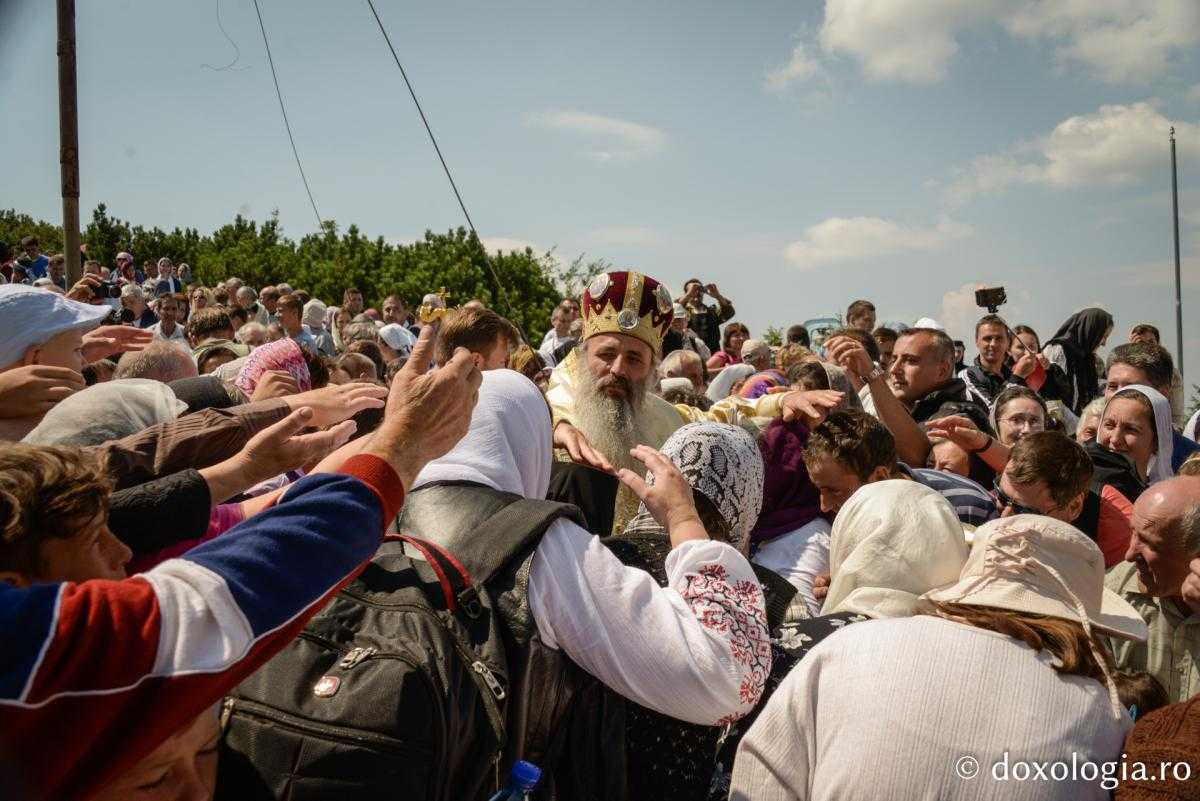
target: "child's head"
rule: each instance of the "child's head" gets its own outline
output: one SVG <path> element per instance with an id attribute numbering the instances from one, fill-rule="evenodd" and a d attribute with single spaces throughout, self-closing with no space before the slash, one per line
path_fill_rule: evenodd
<path id="1" fill-rule="evenodd" d="M 1170 700 L 1161 683 L 1152 674 L 1142 671 L 1116 672 L 1113 676 L 1121 704 L 1129 711 L 1131 716 L 1136 720 L 1153 711 L 1169 704 Z"/>

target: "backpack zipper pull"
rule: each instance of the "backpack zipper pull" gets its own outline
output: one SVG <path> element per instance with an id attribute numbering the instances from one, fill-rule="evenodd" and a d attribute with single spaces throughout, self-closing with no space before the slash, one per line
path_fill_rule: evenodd
<path id="1" fill-rule="evenodd" d="M 219 727 L 222 732 L 226 731 L 229 720 L 234 710 L 235 700 L 233 697 L 226 697 L 222 704 L 222 709 L 219 722 Z"/>
<path id="2" fill-rule="evenodd" d="M 494 674 L 486 664 L 478 660 L 472 663 L 472 669 L 481 676 L 497 700 L 504 700 L 506 694 L 503 687 Z"/>
<path id="3" fill-rule="evenodd" d="M 346 653 L 346 654 L 338 663 L 340 668 L 345 669 L 349 669 L 354 667 L 368 657 L 376 653 L 376 649 L 372 647 L 355 647 Z"/>

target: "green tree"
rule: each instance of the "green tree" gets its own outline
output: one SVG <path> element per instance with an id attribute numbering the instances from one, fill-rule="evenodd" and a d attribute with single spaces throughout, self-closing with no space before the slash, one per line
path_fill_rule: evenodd
<path id="1" fill-rule="evenodd" d="M 780 347 L 783 343 L 783 331 L 779 326 L 771 325 L 763 332 L 763 339 L 770 347 Z"/>

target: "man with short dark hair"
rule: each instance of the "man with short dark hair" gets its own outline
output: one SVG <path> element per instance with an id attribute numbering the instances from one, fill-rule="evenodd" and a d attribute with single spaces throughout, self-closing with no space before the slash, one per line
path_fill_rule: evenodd
<path id="1" fill-rule="evenodd" d="M 1127 643 L 1109 638 L 1117 668 L 1124 671 L 1146 670 L 1158 679 L 1172 702 L 1183 701 L 1200 693 L 1200 612 L 1184 602 L 1184 584 L 1189 578 L 1189 563 L 1200 555 L 1200 476 L 1179 476 L 1157 483 L 1144 492 L 1134 505 L 1131 537 L 1125 563 L 1110 571 L 1104 584 L 1138 610 L 1149 626 L 1149 636 L 1145 643 Z"/>
<path id="2" fill-rule="evenodd" d="M 259 294 L 259 300 L 267 312 L 267 321 L 265 325 L 278 322 L 277 303 L 282 294 L 278 288 L 273 286 L 269 286 L 263 288 Z"/>
<path id="3" fill-rule="evenodd" d="M 1061 432 L 1043 431 L 1024 436 L 1013 446 L 1007 465 L 996 481 L 994 492 L 1002 516 L 1024 513 L 1041 514 L 1070 523 L 1096 541 L 1105 557 L 1105 567 L 1112 567 L 1122 561 L 1130 539 L 1130 519 L 1133 509 L 1128 499 L 1108 483 L 1093 486 L 1093 464 L 1083 446 Z"/>
<path id="4" fill-rule="evenodd" d="M 849 306 L 846 313 L 846 325 L 870 333 L 876 326 L 876 308 L 872 302 L 860 299 L 852 302 Z"/>
<path id="5" fill-rule="evenodd" d="M 977 526 L 998 516 L 996 505 L 987 491 L 974 481 L 952 473 L 922 468 L 911 468 L 897 459 L 896 440 L 884 425 L 867 413 L 854 410 L 833 412 L 811 432 L 804 450 L 804 459 L 811 481 L 820 494 L 821 512 L 835 515 L 855 491 L 865 484 L 891 479 L 909 479 L 927 486 L 943 495 L 954 509 L 962 523 Z"/>
<path id="6" fill-rule="evenodd" d="M 934 418 L 964 415 L 983 431 L 990 431 L 987 409 L 967 393 L 965 383 L 953 376 L 953 343 L 943 330 L 929 328 L 911 328 L 900 334 L 894 348 L 895 361 L 889 373 L 877 368 L 861 342 L 851 337 L 834 337 L 825 343 L 829 359 L 867 387 L 868 392 L 862 397 L 864 408 L 884 422 L 896 438 L 902 458 L 910 464 L 925 464 L 931 445 L 920 425 Z"/>
<path id="7" fill-rule="evenodd" d="M 808 330 L 803 324 L 795 324 L 788 328 L 785 335 L 785 344 L 798 344 L 807 348 L 811 348 L 811 338 Z"/>
<path id="8" fill-rule="evenodd" d="M 688 325 L 706 345 L 711 353 L 716 353 L 721 347 L 720 326 L 734 317 L 735 311 L 733 304 L 722 294 L 715 283 L 703 284 L 698 278 L 692 278 L 685 283 L 683 296 L 678 301 L 687 310 L 689 317 Z M 706 293 L 718 302 L 716 306 L 708 306 L 702 301 Z"/>
<path id="9" fill-rule="evenodd" d="M 187 335 L 193 347 L 193 355 L 200 375 L 208 374 L 222 364 L 247 355 L 249 351 L 249 347 L 233 341 L 235 331 L 228 313 L 222 307 L 210 307 L 193 312 L 187 324 Z"/>
<path id="10" fill-rule="evenodd" d="M 395 294 L 390 294 L 384 300 L 382 308 L 382 321 L 385 325 L 390 324 L 398 324 L 406 327 L 411 324 L 406 311 L 405 303 L 401 297 Z"/>
<path id="11" fill-rule="evenodd" d="M 1183 378 L 1178 369 L 1173 369 L 1169 392 L 1162 392 L 1168 399 L 1171 405 L 1173 416 L 1173 424 L 1176 429 L 1183 428 L 1186 417 L 1186 394 Z M 1143 323 L 1134 326 L 1131 330 L 1129 343 L 1148 342 L 1162 346 L 1159 329 L 1151 324 Z"/>
<path id="12" fill-rule="evenodd" d="M 186 348 L 188 343 L 185 331 L 179 323 L 180 307 L 180 301 L 177 295 L 169 294 L 158 298 L 158 322 L 148 327 L 155 339 L 175 341 Z"/>
<path id="13" fill-rule="evenodd" d="M 49 260 L 41 251 L 39 240 L 33 235 L 24 237 L 20 241 L 20 246 L 25 252 L 27 262 L 24 266 L 27 277 L 30 281 L 47 276 Z"/>
<path id="14" fill-rule="evenodd" d="M 1026 386 L 1026 380 L 1038 366 L 1036 354 L 1026 353 L 1017 363 L 1010 365 L 1009 351 L 1011 343 L 1011 332 L 1009 326 L 999 315 L 987 314 L 977 322 L 975 330 L 975 341 L 978 352 L 973 364 L 957 373 L 957 377 L 965 383 L 968 391 L 985 406 L 989 406 L 1004 389 L 1011 386 Z"/>
<path id="15" fill-rule="evenodd" d="M 511 322 L 489 309 L 463 309 L 446 320 L 439 331 L 439 338 L 436 354 L 436 362 L 439 366 L 449 361 L 457 348 L 465 348 L 471 352 L 477 368 L 483 371 L 505 368 L 512 350 L 519 346 L 521 339 L 519 332 Z"/>
<path id="16" fill-rule="evenodd" d="M 965 343 L 961 340 L 953 340 L 955 356 L 955 375 L 966 369 L 965 358 L 965 351 L 966 353 Z"/>
<path id="17" fill-rule="evenodd" d="M 1107 360 L 1106 367 L 1104 397 L 1109 400 L 1115 393 L 1128 386 L 1139 384 L 1151 387 L 1166 397 L 1171 398 L 1173 378 L 1175 371 L 1171 354 L 1164 347 L 1147 340 L 1122 344 L 1113 349 Z M 1177 430 L 1173 430 L 1172 470 L 1176 471 L 1191 454 L 1200 451 L 1200 444 L 1184 436 Z"/>

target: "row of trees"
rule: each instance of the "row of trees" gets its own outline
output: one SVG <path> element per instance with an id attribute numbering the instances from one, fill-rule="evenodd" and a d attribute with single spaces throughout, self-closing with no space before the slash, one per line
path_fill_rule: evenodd
<path id="1" fill-rule="evenodd" d="M 260 224 L 240 216 L 208 235 L 193 228 L 145 228 L 109 215 L 105 204 L 99 204 L 83 234 L 87 257 L 112 267 L 117 253 L 129 250 L 139 262 L 164 256 L 191 265 L 194 280 L 209 286 L 234 275 L 255 288 L 285 281 L 329 302 L 339 303 L 346 287 L 356 286 L 364 292 L 368 304 L 379 305 L 388 294 L 398 294 L 412 306 L 426 293 L 445 288 L 453 305 L 477 298 L 506 316 L 536 342 L 548 327 L 551 311 L 562 297 L 578 294 L 588 276 L 611 266 L 601 261 L 585 262 L 582 256 L 563 268 L 551 253 L 537 254 L 531 250 L 487 253 L 477 237 L 461 227 L 443 234 L 426 231 L 423 241 L 393 246 L 380 237 L 369 239 L 354 224 L 342 232 L 336 222 L 326 221 L 321 231 L 294 241 L 284 236 L 276 213 Z M 0 210 L 0 239 L 14 246 L 24 235 L 36 235 L 47 253 L 62 250 L 63 239 L 61 227 L 12 210 Z"/>

